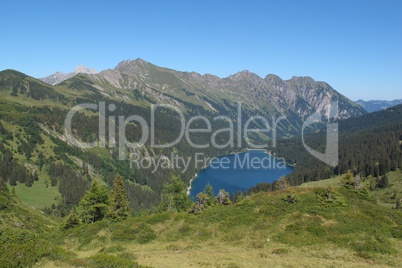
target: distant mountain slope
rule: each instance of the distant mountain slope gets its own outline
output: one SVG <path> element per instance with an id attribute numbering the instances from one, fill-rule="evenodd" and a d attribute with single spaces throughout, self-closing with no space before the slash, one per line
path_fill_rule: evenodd
<path id="1" fill-rule="evenodd" d="M 67 73 L 57 72 L 53 74 L 43 78 L 38 79 L 40 80 L 51 85 L 55 85 L 62 82 L 63 81 L 75 76 L 76 75 L 80 73 L 87 74 L 96 74 L 97 72 L 97 70 L 89 68 L 85 66 L 77 66 L 74 72 Z"/>
<path id="2" fill-rule="evenodd" d="M 290 139 L 284 139 L 278 142 L 278 146 L 273 151 L 277 154 L 286 158 L 288 162 L 296 164 L 296 170 L 287 177 L 293 184 L 297 185 L 307 181 L 314 181 L 345 173 L 349 170 L 355 173 L 364 176 L 380 177 L 390 171 L 395 171 L 402 166 L 402 105 L 398 105 L 387 109 L 367 114 L 360 117 L 339 121 L 339 138 L 338 163 L 336 167 L 330 167 L 325 164 L 308 153 L 301 138 L 297 137 Z M 310 135 L 306 135 L 305 139 L 305 143 L 321 152 L 325 152 L 326 148 L 326 130 L 324 129 Z"/>
<path id="3" fill-rule="evenodd" d="M 399 104 L 402 104 L 402 99 L 396 99 L 391 101 L 381 100 L 373 100 L 365 101 L 361 99 L 360 99 L 356 101 L 356 103 L 363 107 L 366 111 L 371 112 L 373 112 L 386 109 L 390 107 L 395 106 Z"/>

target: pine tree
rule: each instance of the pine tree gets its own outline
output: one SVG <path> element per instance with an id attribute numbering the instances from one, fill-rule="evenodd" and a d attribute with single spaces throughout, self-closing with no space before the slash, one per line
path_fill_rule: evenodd
<path id="1" fill-rule="evenodd" d="M 16 186 L 17 184 L 16 180 L 15 180 L 14 176 L 11 176 L 9 179 L 9 184 L 12 186 Z"/>
<path id="2" fill-rule="evenodd" d="M 379 188 L 385 188 L 389 186 L 389 181 L 387 175 L 382 176 L 378 181 L 377 184 L 378 189 Z"/>
<path id="3" fill-rule="evenodd" d="M 203 191 L 204 194 L 206 194 L 208 198 L 207 202 L 208 206 L 210 206 L 214 204 L 214 194 L 212 185 L 209 183 L 208 183 Z"/>
<path id="4" fill-rule="evenodd" d="M 192 213 L 201 213 L 207 206 L 208 208 L 208 196 L 204 193 L 200 192 L 197 196 L 197 200 L 192 206 L 189 212 Z"/>
<path id="5" fill-rule="evenodd" d="M 1 119 L 0 121 L 0 135 L 2 135 L 6 134 L 6 131 L 3 125 L 2 124 Z"/>
<path id="6" fill-rule="evenodd" d="M 0 194 L 4 192 L 8 192 L 8 188 L 7 187 L 6 182 L 1 176 L 0 178 Z"/>
<path id="7" fill-rule="evenodd" d="M 63 225 L 63 228 L 66 229 L 72 228 L 79 225 L 79 219 L 75 210 L 75 208 L 73 208 L 67 218 Z"/>
<path id="8" fill-rule="evenodd" d="M 169 211 L 181 211 L 185 210 L 189 207 L 191 203 L 189 202 L 188 197 L 185 190 L 185 185 L 183 181 L 178 177 L 172 176 L 169 182 L 163 185 L 162 195 L 162 199 L 163 203 L 161 204 Z"/>
<path id="9" fill-rule="evenodd" d="M 354 177 L 353 173 L 352 174 L 349 170 L 346 174 L 341 177 L 341 182 L 342 186 L 348 189 L 352 189 L 356 187 L 356 183 L 358 183 L 358 180 L 354 180 L 354 178 L 356 178 L 358 175 L 360 178 L 359 174 Z"/>
<path id="10" fill-rule="evenodd" d="M 274 187 L 275 190 L 282 190 L 286 188 L 290 187 L 290 185 L 287 179 L 285 178 L 287 177 L 281 177 L 278 181 L 274 182 L 275 186 Z"/>
<path id="11" fill-rule="evenodd" d="M 129 207 L 129 202 L 126 188 L 125 187 L 124 182 L 122 178 L 119 174 L 117 174 L 113 182 L 114 188 L 112 192 L 111 199 L 110 213 L 111 217 L 118 220 L 122 219 L 126 219 L 128 217 L 130 208 Z"/>
<path id="12" fill-rule="evenodd" d="M 34 181 L 38 181 L 39 180 L 38 173 L 37 174 L 36 169 L 33 174 L 33 179 Z"/>
<path id="13" fill-rule="evenodd" d="M 38 166 L 41 171 L 42 169 L 42 168 L 45 162 L 45 157 L 42 152 L 41 150 L 38 155 L 38 157 L 36 163 Z"/>
<path id="14" fill-rule="evenodd" d="M 244 199 L 243 192 L 240 190 L 238 190 L 237 194 L 235 196 L 235 202 L 237 203 L 243 200 Z"/>
<path id="15" fill-rule="evenodd" d="M 32 187 L 33 182 L 33 178 L 29 173 L 27 177 L 25 180 L 25 185 L 28 187 Z"/>
<path id="16" fill-rule="evenodd" d="M 79 213 L 81 220 L 85 223 L 92 223 L 101 220 L 106 217 L 108 211 L 109 201 L 109 195 L 106 188 L 100 185 L 95 181 L 92 182 L 90 190 L 89 189 L 81 200 L 79 204 L 79 209 L 80 213 Z"/>

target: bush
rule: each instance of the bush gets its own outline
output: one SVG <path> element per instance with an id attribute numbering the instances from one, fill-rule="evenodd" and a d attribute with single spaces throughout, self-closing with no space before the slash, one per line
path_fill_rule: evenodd
<path id="1" fill-rule="evenodd" d="M 291 251 L 289 249 L 283 248 L 277 248 L 279 249 L 275 249 L 271 252 L 274 254 L 281 255 L 287 254 Z"/>
<path id="2" fill-rule="evenodd" d="M 144 221 L 150 224 L 154 224 L 163 222 L 169 219 L 171 214 L 169 213 L 157 213 L 159 214 L 154 214 L 146 217 Z"/>
<path id="3" fill-rule="evenodd" d="M 9 201 L 6 197 L 2 196 L 0 196 L 0 211 L 3 210 L 7 209 L 8 205 L 9 205 Z"/>
<path id="4" fill-rule="evenodd" d="M 114 267 L 125 268 L 125 267 L 130 268 L 140 268 L 145 266 L 141 266 L 137 263 L 130 259 L 125 258 L 118 256 L 111 255 L 109 254 L 99 253 L 95 255 L 84 259 L 78 259 L 74 260 L 71 264 L 75 266 L 88 267 L 93 267 L 95 268 L 99 267 L 110 268 Z"/>
<path id="5" fill-rule="evenodd" d="M 392 248 L 391 244 L 388 240 L 378 237 L 366 237 L 365 239 L 352 243 L 352 248 L 357 252 L 368 252 L 384 254 L 392 254 L 396 253 L 396 250 Z"/>
<path id="6" fill-rule="evenodd" d="M 124 248 L 123 247 L 118 245 L 119 246 L 114 246 L 107 248 L 102 248 L 100 251 L 99 249 L 99 253 L 119 253 L 124 251 Z"/>
<path id="7" fill-rule="evenodd" d="M 156 235 L 152 228 L 147 224 L 143 223 L 130 225 L 130 224 L 125 223 L 123 224 L 117 224 L 113 226 L 110 230 L 112 235 L 112 240 L 119 241 L 135 241 L 141 244 L 145 244 L 151 241 L 156 238 Z"/>
<path id="8" fill-rule="evenodd" d="M 324 189 L 320 188 L 315 190 L 316 195 L 319 200 L 321 204 L 327 207 L 332 207 L 343 206 L 345 205 L 345 201 L 341 194 L 333 188 L 331 187 L 326 188 L 328 189 Z"/>
<path id="9" fill-rule="evenodd" d="M 299 199 L 296 193 L 294 192 L 290 192 L 286 194 L 283 198 L 284 201 L 288 203 L 293 204 L 299 201 Z"/>
<path id="10" fill-rule="evenodd" d="M 402 227 L 398 226 L 399 227 L 395 227 L 391 229 L 391 233 L 392 237 L 397 238 L 398 238 L 402 239 Z"/>
<path id="11" fill-rule="evenodd" d="M 145 227 L 141 229 L 137 236 L 137 242 L 141 244 L 145 244 L 150 242 L 156 238 L 156 235 L 154 231 L 150 227 L 146 225 Z"/>
<path id="12" fill-rule="evenodd" d="M 18 229 L 3 228 L 5 229 L 0 229 L 0 267 L 31 267 L 36 262 L 43 257 L 48 257 L 52 259 L 60 259 L 59 255 L 63 252 L 46 241 L 39 239 L 37 235 L 28 231 L 16 230 Z"/>

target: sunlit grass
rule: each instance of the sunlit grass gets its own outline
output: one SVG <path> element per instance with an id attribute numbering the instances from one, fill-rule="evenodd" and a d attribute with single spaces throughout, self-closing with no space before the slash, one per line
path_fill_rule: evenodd
<path id="1" fill-rule="evenodd" d="M 33 208 L 38 209 L 42 209 L 46 207 L 50 207 L 53 204 L 58 204 L 60 201 L 61 195 L 59 191 L 57 186 L 53 187 L 50 185 L 50 181 L 43 177 L 38 180 L 40 181 L 35 181 L 31 187 L 24 186 L 26 184 L 17 183 L 17 186 L 14 187 L 16 196 L 26 205 Z M 12 189 L 11 185 L 9 188 Z"/>

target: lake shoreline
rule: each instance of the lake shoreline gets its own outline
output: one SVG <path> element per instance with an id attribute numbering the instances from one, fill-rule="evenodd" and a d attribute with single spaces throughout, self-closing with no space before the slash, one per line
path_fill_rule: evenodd
<path id="1" fill-rule="evenodd" d="M 275 156 L 270 150 L 266 149 L 259 149 L 245 148 L 247 149 L 242 149 L 238 151 L 230 152 L 232 153 L 224 154 L 216 157 L 214 158 L 219 158 L 233 155 L 243 153 L 255 151 L 262 151 L 266 154 L 270 155 L 276 158 Z M 186 195 L 189 196 L 190 196 L 193 184 L 197 177 L 200 172 L 205 169 L 208 168 L 209 164 L 203 167 L 190 179 L 189 184 L 187 188 Z M 293 166 L 292 165 L 285 163 L 289 166 Z"/>
<path id="2" fill-rule="evenodd" d="M 196 173 L 192 179 L 190 179 L 189 184 L 189 186 L 187 188 L 187 193 L 186 191 L 187 196 L 190 196 L 190 193 L 192 188 L 192 184 L 195 179 L 196 178 L 198 174 Z"/>

